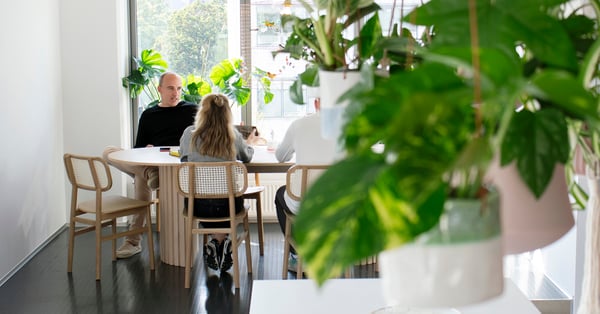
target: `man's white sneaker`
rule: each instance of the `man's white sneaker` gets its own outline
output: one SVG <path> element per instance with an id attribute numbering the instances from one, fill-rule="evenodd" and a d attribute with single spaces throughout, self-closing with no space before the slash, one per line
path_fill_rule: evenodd
<path id="1" fill-rule="evenodd" d="M 142 249 L 140 244 L 136 245 L 131 244 L 129 241 L 125 241 L 121 246 L 116 252 L 117 258 L 128 258 L 136 254 L 140 253 Z"/>

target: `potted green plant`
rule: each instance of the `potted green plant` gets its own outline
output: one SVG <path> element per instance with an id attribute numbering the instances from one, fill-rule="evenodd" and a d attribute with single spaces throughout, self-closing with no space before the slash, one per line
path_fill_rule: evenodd
<path id="1" fill-rule="evenodd" d="M 324 0 L 310 1 L 299 0 L 308 16 L 282 15 L 282 27 L 290 32 L 283 48 L 273 53 L 289 52 L 291 58 L 308 61 L 308 66 L 297 78 L 290 88 L 290 99 L 297 104 L 304 104 L 303 93 L 303 85 L 314 87 L 320 86 L 319 95 L 321 102 L 321 109 L 323 136 L 327 138 L 338 138 L 339 125 L 342 121 L 341 113 L 346 104 L 337 102 L 339 96 L 358 81 L 360 75 L 358 71 L 367 61 L 376 63 L 385 56 L 376 44 L 383 37 L 381 25 L 377 11 L 381 9 L 373 0 Z"/>
<path id="2" fill-rule="evenodd" d="M 598 56 L 597 43 L 585 51 L 584 63 L 579 62 L 570 29 L 590 25 L 582 14 L 574 18 L 553 15 L 558 6 L 567 2 L 538 0 L 522 2 L 475 0 L 433 0 L 419 6 L 404 18 L 405 22 L 432 27 L 431 42 L 426 46 L 398 44 L 388 38 L 380 44 L 391 51 L 396 50 L 418 57 L 401 68 L 396 67 L 386 76 L 374 75 L 373 69 L 363 68 L 363 80 L 342 97 L 348 104 L 348 120 L 342 131 L 345 157 L 329 168 L 313 185 L 302 204 L 294 226 L 294 234 L 300 254 L 306 263 L 309 275 L 320 283 L 339 274 L 358 260 L 413 242 L 439 224 L 449 200 L 458 198 L 485 201 L 492 195 L 486 189 L 485 176 L 494 156 L 499 156 L 501 166 L 515 163 L 522 181 L 536 197 L 542 196 L 552 178 L 556 165 L 567 163 L 571 149 L 567 126 L 570 121 L 585 121 L 591 130 L 598 131 L 598 95 L 581 82 L 582 75 L 595 67 Z M 544 65 L 529 73 L 525 67 L 533 55 Z M 383 153 L 373 152 L 372 146 L 380 142 L 384 144 Z M 523 46 L 528 55 L 518 54 Z"/>

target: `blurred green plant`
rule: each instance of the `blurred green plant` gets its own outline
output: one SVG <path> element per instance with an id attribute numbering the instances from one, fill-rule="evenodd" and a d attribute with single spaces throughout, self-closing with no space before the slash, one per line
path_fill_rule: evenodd
<path id="1" fill-rule="evenodd" d="M 537 198 L 544 193 L 556 165 L 568 162 L 573 143 L 569 142 L 569 123 L 575 121 L 586 126 L 585 131 L 595 135 L 590 142 L 600 139 L 599 100 L 597 90 L 589 84 L 590 72 L 597 72 L 600 51 L 596 23 L 580 12 L 567 16 L 557 15 L 558 9 L 568 0 L 533 0 L 517 2 L 509 0 L 430 0 L 403 17 L 403 21 L 426 26 L 433 31 L 427 45 L 413 45 L 405 38 L 383 38 L 378 44 L 388 51 L 414 57 L 402 65 L 393 67 L 362 67 L 363 80 L 341 98 L 349 102 L 346 110 L 347 120 L 342 133 L 345 156 L 332 165 L 310 188 L 295 219 L 294 234 L 300 255 L 306 263 L 309 276 L 321 283 L 340 274 L 357 261 L 412 241 L 437 223 L 448 198 L 481 198 L 482 178 L 493 156 L 500 156 L 501 166 L 514 162 L 524 183 Z M 379 143 L 384 145 L 383 152 L 374 152 L 372 146 Z"/>

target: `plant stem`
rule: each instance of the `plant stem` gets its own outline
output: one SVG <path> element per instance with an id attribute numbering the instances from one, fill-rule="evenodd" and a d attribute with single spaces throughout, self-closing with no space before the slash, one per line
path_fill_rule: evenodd
<path id="1" fill-rule="evenodd" d="M 318 43 L 316 44 L 313 42 L 307 37 L 299 30 L 297 25 L 293 25 L 294 30 L 294 34 L 295 32 L 302 40 L 304 42 L 315 52 L 320 59 L 324 60 L 325 57 L 319 47 Z"/>
<path id="2" fill-rule="evenodd" d="M 477 137 L 481 136 L 482 131 L 481 102 L 481 88 L 480 65 L 480 55 L 478 37 L 477 12 L 476 7 L 476 0 L 469 0 L 469 21 L 470 29 L 471 47 L 473 68 L 474 92 L 475 117 L 476 129 L 475 136 Z"/>
<path id="3" fill-rule="evenodd" d="M 321 51 L 325 67 L 332 67 L 335 63 L 333 56 L 333 52 L 328 39 L 326 33 L 324 26 L 322 24 L 320 17 L 313 25 L 314 26 L 314 30 L 320 49 L 316 49 Z"/>

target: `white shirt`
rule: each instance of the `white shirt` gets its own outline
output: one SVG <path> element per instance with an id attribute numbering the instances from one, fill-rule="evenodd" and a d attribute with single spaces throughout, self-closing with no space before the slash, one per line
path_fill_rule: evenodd
<path id="1" fill-rule="evenodd" d="M 332 164 L 335 159 L 337 148 L 337 144 L 335 140 L 330 140 L 322 138 L 321 133 L 321 124 L 319 112 L 312 114 L 293 121 L 287 130 L 283 140 L 277 148 L 275 154 L 278 161 L 281 162 L 289 161 L 296 153 L 296 164 L 305 165 Z M 297 213 L 299 202 L 292 200 L 286 192 L 284 196 L 286 203 L 292 212 Z"/>

